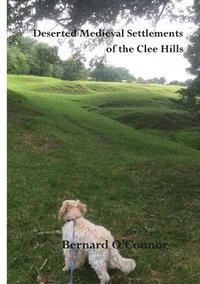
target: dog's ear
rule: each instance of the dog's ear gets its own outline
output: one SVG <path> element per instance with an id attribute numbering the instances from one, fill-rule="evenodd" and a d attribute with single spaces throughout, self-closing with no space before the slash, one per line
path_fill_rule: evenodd
<path id="1" fill-rule="evenodd" d="M 80 211 L 83 216 L 85 214 L 87 210 L 87 206 L 79 201 L 80 200 L 77 200 L 78 204 L 77 207 Z"/>
<path id="2" fill-rule="evenodd" d="M 58 215 L 58 219 L 62 219 L 67 212 L 69 207 L 69 202 L 67 201 L 63 201 L 62 206 L 59 211 Z"/>

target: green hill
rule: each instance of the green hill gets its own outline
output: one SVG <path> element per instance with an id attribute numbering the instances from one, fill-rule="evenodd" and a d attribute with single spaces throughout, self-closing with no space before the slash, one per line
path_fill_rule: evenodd
<path id="1" fill-rule="evenodd" d="M 192 119 L 181 109 L 176 92 L 177 86 L 145 85 L 124 83 L 68 82 L 56 79 L 27 76 L 8 76 L 8 227 L 9 231 L 8 242 L 8 283 L 35 283 L 37 276 L 37 270 L 47 258 L 47 262 L 40 274 L 54 283 L 66 283 L 70 276 L 61 272 L 64 262 L 61 246 L 61 237 L 53 234 L 41 235 L 37 233 L 61 229 L 62 223 L 56 219 L 59 207 L 64 199 L 79 199 L 88 205 L 87 218 L 108 228 L 117 240 L 130 239 L 141 243 L 164 242 L 168 244 L 166 249 L 128 249 L 122 246 L 120 250 L 123 256 L 135 258 L 137 265 L 136 270 L 127 276 L 122 275 L 120 281 L 115 274 L 112 283 L 198 283 L 199 271 L 199 260 L 197 256 L 198 238 L 197 214 L 198 204 L 197 200 L 200 182 L 200 131 L 198 119 Z M 75 271 L 75 283 L 98 283 L 98 279 L 89 265 L 85 265 L 81 271 Z"/>

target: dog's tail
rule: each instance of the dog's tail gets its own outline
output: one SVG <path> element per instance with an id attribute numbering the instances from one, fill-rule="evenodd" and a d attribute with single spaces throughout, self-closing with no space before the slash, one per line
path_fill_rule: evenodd
<path id="1" fill-rule="evenodd" d="M 122 271 L 127 274 L 132 271 L 136 267 L 136 263 L 133 259 L 127 258 L 123 258 L 119 253 L 117 249 L 113 248 L 111 248 L 110 251 L 110 257 L 109 264 L 111 268 L 117 268 L 121 270 Z"/>

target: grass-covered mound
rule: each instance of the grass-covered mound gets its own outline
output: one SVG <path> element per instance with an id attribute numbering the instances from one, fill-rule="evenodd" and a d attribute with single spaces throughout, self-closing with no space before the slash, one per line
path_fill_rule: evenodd
<path id="1" fill-rule="evenodd" d="M 178 97 L 175 93 L 177 86 L 144 85 L 123 83 L 70 82 L 49 78 L 22 76 L 9 76 L 8 83 L 8 211 L 9 246 L 8 283 L 35 283 L 37 276 L 37 270 L 47 258 L 47 263 L 41 271 L 43 276 L 57 284 L 67 283 L 69 275 L 62 272 L 63 262 L 61 237 L 56 235 L 38 235 L 38 233 L 60 229 L 63 223 L 57 220 L 57 212 L 63 199 L 79 199 L 88 205 L 89 210 L 86 217 L 97 224 L 100 224 L 110 229 L 116 239 L 130 239 L 136 242 L 168 242 L 166 250 L 153 249 L 128 249 L 122 246 L 119 250 L 124 257 L 131 257 L 136 260 L 137 268 L 130 275 L 120 278 L 114 277 L 113 283 L 174 283 L 179 284 L 198 283 L 199 272 L 198 245 L 198 195 L 200 183 L 199 122 L 185 114 L 177 101 Z M 75 271 L 75 283 L 98 283 L 97 276 L 88 264 L 80 271 Z"/>

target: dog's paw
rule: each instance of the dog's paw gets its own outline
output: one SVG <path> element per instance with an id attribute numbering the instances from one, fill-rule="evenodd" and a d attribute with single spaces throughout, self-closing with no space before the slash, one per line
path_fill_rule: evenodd
<path id="1" fill-rule="evenodd" d="M 62 269 L 63 272 L 65 272 L 69 271 L 69 267 L 64 266 Z"/>
<path id="2" fill-rule="evenodd" d="M 62 269 L 63 272 L 65 272 L 69 270 L 70 269 L 65 268 L 67 267 L 65 265 Z"/>

